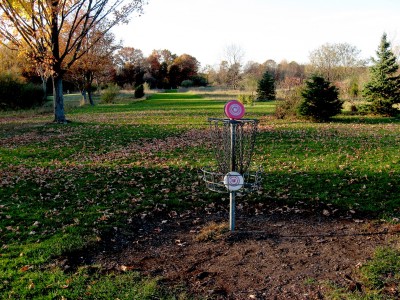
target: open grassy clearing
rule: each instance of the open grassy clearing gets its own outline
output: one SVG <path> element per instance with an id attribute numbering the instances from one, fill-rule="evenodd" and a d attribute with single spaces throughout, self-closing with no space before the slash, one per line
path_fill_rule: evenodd
<path id="1" fill-rule="evenodd" d="M 155 278 L 143 278 L 131 270 L 121 274 L 105 274 L 102 269 L 83 262 L 77 269 L 66 271 L 53 263 L 69 253 L 94 247 L 110 236 L 127 235 L 135 219 L 163 212 L 188 210 L 220 201 L 220 195 L 207 193 L 199 181 L 197 169 L 212 163 L 207 117 L 223 117 L 223 107 L 226 100 L 210 94 L 201 97 L 192 93 L 160 93 L 152 96 L 149 100 L 137 102 L 126 100 L 114 104 L 68 108 L 67 117 L 74 122 L 65 126 L 49 123 L 53 117 L 47 113 L 39 114 L 6 112 L 0 114 L 0 293 L 2 298 L 73 299 L 83 298 L 94 299 L 134 299 L 173 298 L 181 292 L 161 290 Z M 261 119 L 254 164 L 263 166 L 265 172 L 262 192 L 247 198 L 250 203 L 275 202 L 281 206 L 299 203 L 312 206 L 320 204 L 353 214 L 368 215 L 396 222 L 400 216 L 400 193 L 398 184 L 400 177 L 400 120 L 370 117 L 340 116 L 327 125 L 295 121 L 277 121 L 271 117 L 275 103 L 270 102 L 248 107 L 246 117 Z"/>

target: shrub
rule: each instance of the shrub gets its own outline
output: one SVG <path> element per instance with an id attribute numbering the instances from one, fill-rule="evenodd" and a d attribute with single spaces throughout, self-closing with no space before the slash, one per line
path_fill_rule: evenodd
<path id="1" fill-rule="evenodd" d="M 31 83 L 26 83 L 28 84 L 23 84 L 21 90 L 21 102 L 19 106 L 19 107 L 24 108 L 30 108 L 35 106 L 39 106 L 44 104 L 44 92 L 42 86 Z"/>
<path id="2" fill-rule="evenodd" d="M 193 86 L 194 85 L 192 80 L 184 80 L 183 82 L 182 80 L 181 86 L 185 88 L 188 88 Z"/>
<path id="3" fill-rule="evenodd" d="M 372 112 L 371 109 L 371 105 L 369 104 L 357 104 L 359 105 L 354 105 L 356 106 L 356 110 L 357 114 L 361 115 L 365 115 L 370 113 Z"/>
<path id="4" fill-rule="evenodd" d="M 151 90 L 151 85 L 147 82 L 146 82 L 143 84 L 144 92 L 147 92 Z"/>
<path id="5" fill-rule="evenodd" d="M 134 94 L 135 98 L 140 98 L 144 97 L 145 93 L 144 92 L 144 86 L 142 85 L 138 85 L 140 86 L 136 87 Z"/>
<path id="6" fill-rule="evenodd" d="M 43 90 L 41 86 L 30 83 L 24 83 L 18 79 L 10 75 L 5 75 L 0 77 L 0 108 L 7 109 L 30 108 L 44 104 L 44 94 Z"/>
<path id="7" fill-rule="evenodd" d="M 360 94 L 359 85 L 356 79 L 352 79 L 350 83 L 349 90 L 349 95 L 351 99 L 355 99 L 358 98 L 359 94 Z"/>
<path id="8" fill-rule="evenodd" d="M 102 93 L 101 97 L 101 101 L 104 103 L 113 103 L 118 95 L 120 90 L 118 86 L 114 84 L 115 85 L 109 85 Z"/>
<path id="9" fill-rule="evenodd" d="M 386 116 L 395 116 L 399 113 L 397 108 L 393 106 L 394 101 L 391 99 L 380 98 L 382 99 L 375 99 L 371 102 L 370 107 L 370 112 L 381 115 Z"/>
<path id="10" fill-rule="evenodd" d="M 341 112 L 343 104 L 343 101 L 339 100 L 338 97 L 339 94 L 338 89 L 329 82 L 322 77 L 314 75 L 306 81 L 306 86 L 302 89 L 301 94 L 302 99 L 299 106 L 298 111 L 300 115 L 311 119 L 315 121 L 326 121 Z"/>
<path id="11" fill-rule="evenodd" d="M 253 95 L 249 95 L 241 94 L 239 95 L 238 96 L 238 101 L 245 105 L 253 105 L 255 100 L 255 96 Z"/>
<path id="12" fill-rule="evenodd" d="M 198 75 L 194 76 L 191 76 L 190 79 L 193 83 L 193 86 L 198 87 L 204 86 L 203 87 L 207 86 L 208 82 L 206 78 L 202 76 Z"/>
<path id="13" fill-rule="evenodd" d="M 297 116 L 298 108 L 300 104 L 302 99 L 301 96 L 301 86 L 286 92 L 284 95 L 283 100 L 278 102 L 276 106 L 275 112 L 274 114 L 276 118 L 281 119 L 287 118 L 290 117 L 295 117 Z"/>

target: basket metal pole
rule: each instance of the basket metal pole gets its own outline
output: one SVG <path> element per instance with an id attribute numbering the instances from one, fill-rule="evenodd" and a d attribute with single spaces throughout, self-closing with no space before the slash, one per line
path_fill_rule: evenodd
<path id="1" fill-rule="evenodd" d="M 230 171 L 236 171 L 236 155 L 235 151 L 236 135 L 236 128 L 237 124 L 236 124 L 235 120 L 230 120 L 230 125 L 231 145 L 231 162 Z M 235 192 L 231 190 L 230 195 L 230 214 L 229 225 L 230 231 L 234 231 L 235 225 Z"/>
<path id="2" fill-rule="evenodd" d="M 229 225 L 229 230 L 233 232 L 235 228 L 235 193 L 236 192 L 232 191 L 230 193 L 230 208 Z"/>
<path id="3" fill-rule="evenodd" d="M 231 154 L 230 171 L 236 171 L 236 155 L 235 151 L 236 135 L 236 124 L 234 120 L 230 120 L 230 132 L 231 144 L 230 146 Z"/>

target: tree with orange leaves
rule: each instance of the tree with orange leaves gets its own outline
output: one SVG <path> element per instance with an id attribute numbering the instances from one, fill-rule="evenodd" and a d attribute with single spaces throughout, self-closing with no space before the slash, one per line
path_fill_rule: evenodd
<path id="1" fill-rule="evenodd" d="M 0 2 L 0 40 L 7 41 L 21 51 L 25 51 L 27 56 L 51 75 L 53 79 L 54 109 L 54 121 L 58 123 L 68 123 L 65 115 L 62 83 L 64 74 L 74 63 L 88 52 L 101 38 L 101 34 L 87 47 L 82 46 L 87 37 L 97 25 L 102 24 L 104 29 L 103 34 L 107 33 L 115 25 L 129 21 L 129 16 L 134 12 L 141 13 L 145 0 L 132 0 L 128 1 L 120 0 L 37 0 L 33 1 L 19 0 L 5 0 Z"/>

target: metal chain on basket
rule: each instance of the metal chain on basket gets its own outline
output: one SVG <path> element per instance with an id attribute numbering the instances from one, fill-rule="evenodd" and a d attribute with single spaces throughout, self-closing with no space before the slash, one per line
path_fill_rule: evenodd
<path id="1" fill-rule="evenodd" d="M 209 119 L 210 125 L 210 132 L 214 153 L 218 167 L 218 172 L 225 174 L 231 171 L 236 171 L 242 174 L 246 173 L 250 165 L 255 143 L 258 121 L 256 120 L 245 119 L 238 121 L 234 121 L 227 119 Z M 230 136 L 231 124 L 230 122 L 235 122 L 235 135 L 236 139 L 233 146 L 234 150 L 232 153 Z M 235 166 L 231 166 L 232 157 L 231 156 L 233 152 L 235 156 Z"/>

